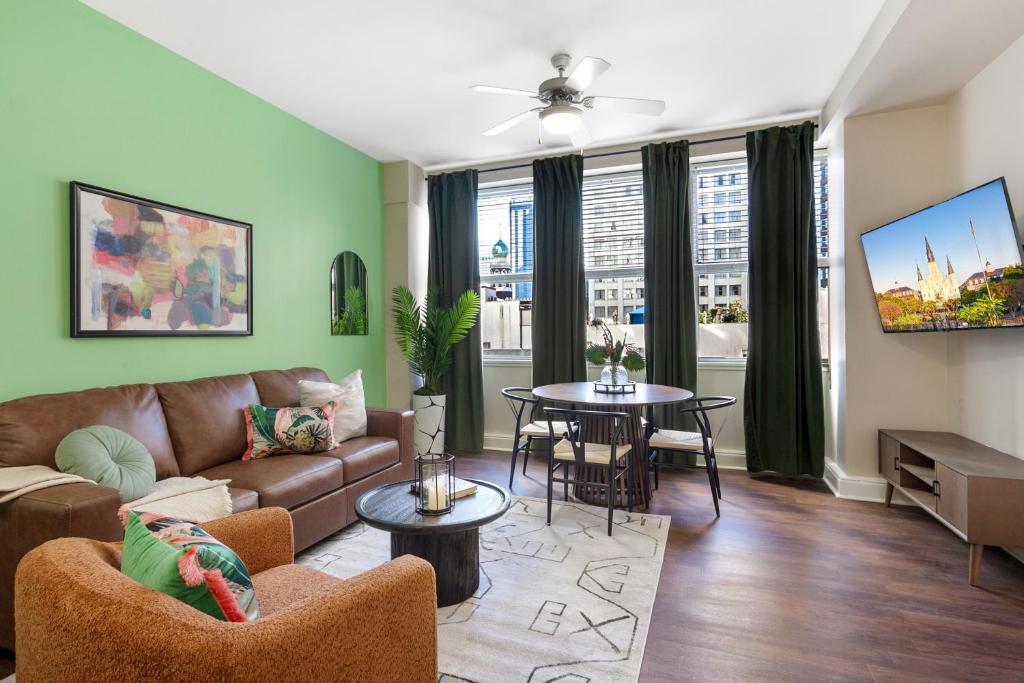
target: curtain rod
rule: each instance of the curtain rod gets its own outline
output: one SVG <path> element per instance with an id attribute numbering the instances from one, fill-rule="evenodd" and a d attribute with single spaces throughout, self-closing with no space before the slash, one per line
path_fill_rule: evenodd
<path id="1" fill-rule="evenodd" d="M 643 149 L 638 147 L 625 150 L 584 155 L 583 159 L 590 159 L 610 157 L 614 156 L 632 154 L 639 152 Z M 746 134 L 733 135 L 695 141 L 688 144 L 693 146 L 745 139 Z M 527 168 L 532 168 L 532 161 L 530 162 L 480 170 L 479 169 L 478 174 L 490 173 Z M 818 129 L 818 124 L 814 124 L 813 128 Z M 437 174 L 427 174 L 428 177 Z"/>

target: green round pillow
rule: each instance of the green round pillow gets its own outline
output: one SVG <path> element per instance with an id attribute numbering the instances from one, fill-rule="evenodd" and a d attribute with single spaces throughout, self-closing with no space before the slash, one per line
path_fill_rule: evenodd
<path id="1" fill-rule="evenodd" d="M 102 485 L 118 489 L 123 502 L 130 502 L 151 493 L 156 480 L 155 467 L 152 456 L 143 444 L 129 434 L 109 426 L 95 425 L 73 431 L 60 442 L 54 455 L 59 471 L 77 475 Z"/>

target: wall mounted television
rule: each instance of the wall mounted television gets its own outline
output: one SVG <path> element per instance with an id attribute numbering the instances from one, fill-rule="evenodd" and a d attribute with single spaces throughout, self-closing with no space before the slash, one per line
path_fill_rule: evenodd
<path id="1" fill-rule="evenodd" d="M 1024 273 L 1020 241 L 1004 178 L 1000 178 L 865 233 L 861 237 L 883 332 L 895 333 L 1017 327 L 1024 327 Z"/>

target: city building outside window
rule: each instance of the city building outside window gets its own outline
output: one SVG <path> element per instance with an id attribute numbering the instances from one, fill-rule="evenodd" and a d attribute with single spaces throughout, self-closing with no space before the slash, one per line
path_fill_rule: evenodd
<path id="1" fill-rule="evenodd" d="M 698 311 L 698 356 L 705 359 L 746 357 L 748 309 L 748 244 L 747 183 L 745 159 L 694 164 L 692 174 L 693 207 L 703 206 L 717 196 L 717 186 L 733 186 L 728 192 L 730 206 L 728 211 L 716 211 L 706 220 L 698 220 L 694 228 L 695 278 L 697 285 Z M 818 306 L 819 328 L 823 358 L 828 358 L 828 177 L 827 160 L 824 153 L 816 153 L 814 161 L 814 206 L 819 271 Z M 728 234 L 722 237 L 723 228 Z"/>
<path id="2" fill-rule="evenodd" d="M 599 319 L 608 323 L 617 339 L 630 334 L 630 341 L 642 347 L 643 341 L 644 243 L 642 173 L 638 171 L 585 175 L 583 185 L 583 245 L 586 286 L 586 322 Z M 587 340 L 596 343 L 600 341 L 600 331 L 587 325 Z M 597 293 L 603 290 L 603 300 Z"/>
<path id="3" fill-rule="evenodd" d="M 484 357 L 529 357 L 531 342 L 533 283 L 533 204 L 532 183 L 480 188 L 478 195 L 478 232 L 481 281 L 481 303 L 480 326 Z"/>

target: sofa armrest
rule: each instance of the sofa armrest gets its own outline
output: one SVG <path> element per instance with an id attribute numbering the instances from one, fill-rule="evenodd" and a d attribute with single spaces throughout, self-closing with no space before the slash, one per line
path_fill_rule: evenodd
<path id="1" fill-rule="evenodd" d="M 414 434 L 414 414 L 413 410 L 388 409 L 367 409 L 367 436 L 391 437 L 399 441 L 400 461 L 409 478 L 411 478 L 415 453 Z"/>
<path id="2" fill-rule="evenodd" d="M 250 574 L 256 574 L 278 566 L 291 564 L 294 556 L 293 526 L 290 514 L 282 507 L 269 507 L 235 514 L 222 518 L 203 523 L 200 526 L 218 540 L 234 550 L 242 560 Z"/>
<path id="3" fill-rule="evenodd" d="M 403 556 L 341 583 L 333 590 L 299 601 L 250 624 L 241 639 L 242 651 L 234 652 L 252 680 L 273 679 L 275 674 L 284 671 L 290 680 L 323 680 L 326 671 L 344 681 L 402 681 L 406 683 L 435 683 L 437 679 L 437 641 L 435 575 L 429 563 L 411 556 Z M 254 673 L 252 666 L 267 667 L 264 672 Z M 268 652 L 276 653 L 272 659 L 265 656 Z"/>
<path id="4" fill-rule="evenodd" d="M 52 539 L 74 536 L 104 541 L 122 540 L 123 533 L 117 513 L 122 502 L 119 492 L 115 489 L 88 483 L 72 483 L 37 490 L 0 505 L 0 571 L 0 647 L 14 649 L 14 627 L 13 604 L 15 570 L 22 557 L 32 549 Z"/>

